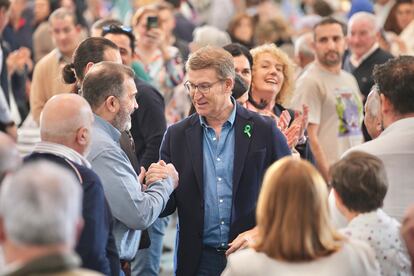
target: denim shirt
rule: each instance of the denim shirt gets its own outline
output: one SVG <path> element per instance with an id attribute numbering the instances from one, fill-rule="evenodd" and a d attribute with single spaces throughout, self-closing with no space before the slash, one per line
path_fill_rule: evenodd
<path id="1" fill-rule="evenodd" d="M 214 129 L 208 126 L 204 118 L 200 116 L 200 122 L 203 128 L 203 172 L 204 194 L 204 217 L 203 244 L 207 246 L 216 247 L 223 247 L 227 246 L 230 227 L 232 203 L 233 170 L 235 143 L 235 138 L 234 125 L 236 113 L 236 102 L 232 99 L 234 107 L 229 117 L 222 127 L 220 137 L 216 137 Z"/>
<path id="2" fill-rule="evenodd" d="M 97 115 L 95 115 L 95 120 L 93 125 L 91 147 L 87 159 L 91 164 L 93 169 L 101 179 L 105 194 L 112 213 L 114 218 L 114 222 L 113 231 L 119 254 L 120 259 L 127 260 L 132 260 L 136 253 L 140 241 L 141 231 L 151 225 L 165 207 L 170 195 L 174 189 L 173 184 L 170 178 L 152 184 L 143 192 L 137 176 L 127 156 L 120 146 L 119 141 L 121 134 L 117 129 Z"/>

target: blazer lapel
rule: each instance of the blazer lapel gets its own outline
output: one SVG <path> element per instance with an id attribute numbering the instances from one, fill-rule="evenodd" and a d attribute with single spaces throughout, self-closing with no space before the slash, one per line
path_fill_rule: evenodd
<path id="1" fill-rule="evenodd" d="M 254 128 L 253 121 L 249 119 L 252 117 L 240 106 L 238 104 L 237 109 L 237 113 L 235 123 L 235 150 L 233 168 L 233 198 L 236 193 L 239 185 L 241 175 L 243 171 L 245 159 L 249 149 L 251 139 L 254 134 Z"/>
<path id="2" fill-rule="evenodd" d="M 202 128 L 198 121 L 198 116 L 194 116 L 194 120 L 192 120 L 192 124 L 186 131 L 186 137 L 188 146 L 190 151 L 190 155 L 191 161 L 193 165 L 193 169 L 196 177 L 196 181 L 199 188 L 200 194 L 203 195 L 203 151 L 202 149 L 203 145 L 203 141 Z"/>

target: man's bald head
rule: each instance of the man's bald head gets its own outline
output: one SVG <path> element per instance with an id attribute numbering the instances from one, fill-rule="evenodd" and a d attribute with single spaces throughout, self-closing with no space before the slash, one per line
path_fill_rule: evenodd
<path id="1" fill-rule="evenodd" d="M 5 174 L 6 176 L 6 173 L 14 171 L 21 163 L 21 159 L 15 143 L 9 136 L 1 132 L 0 133 L 0 184 Z"/>
<path id="2" fill-rule="evenodd" d="M 81 137 L 79 131 L 83 129 L 90 131 L 93 120 L 93 114 L 89 104 L 85 99 L 78 95 L 74 94 L 60 94 L 49 99 L 45 105 L 40 118 L 40 126 L 41 140 L 45 142 L 51 142 L 61 144 L 70 147 L 83 154 L 82 146 L 76 144 L 80 143 L 83 144 L 86 142 L 88 147 L 89 141 L 78 141 Z"/>
<path id="3" fill-rule="evenodd" d="M 375 84 L 371 89 L 366 101 L 365 106 L 365 113 L 364 122 L 366 126 L 368 132 L 370 136 L 374 139 L 380 135 L 382 131 L 381 106 L 380 97 L 378 92 L 378 88 Z"/>

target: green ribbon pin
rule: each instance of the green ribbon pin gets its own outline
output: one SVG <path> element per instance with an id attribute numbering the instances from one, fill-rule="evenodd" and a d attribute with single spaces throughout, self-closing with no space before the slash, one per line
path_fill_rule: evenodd
<path id="1" fill-rule="evenodd" d="M 244 132 L 250 139 L 251 135 L 251 126 L 252 125 L 249 124 L 245 125 L 243 133 Z"/>

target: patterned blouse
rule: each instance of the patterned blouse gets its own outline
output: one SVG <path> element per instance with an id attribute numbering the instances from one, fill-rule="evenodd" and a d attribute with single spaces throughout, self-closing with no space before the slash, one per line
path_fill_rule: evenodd
<path id="1" fill-rule="evenodd" d="M 410 260 L 405 246 L 400 235 L 400 223 L 386 214 L 382 209 L 377 209 L 377 210 L 367 213 L 360 214 L 350 221 L 346 228 L 341 229 L 342 233 L 352 238 L 362 240 L 368 243 L 374 250 L 382 271 L 381 275 L 391 276 L 404 275 L 411 275 L 411 269 Z"/>

